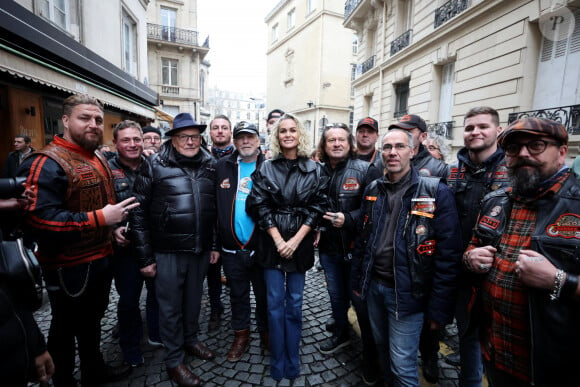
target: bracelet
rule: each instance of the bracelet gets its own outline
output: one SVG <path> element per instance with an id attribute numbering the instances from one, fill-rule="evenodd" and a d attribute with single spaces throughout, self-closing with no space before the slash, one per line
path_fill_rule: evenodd
<path id="1" fill-rule="evenodd" d="M 578 276 L 574 274 L 566 273 L 566 280 L 565 280 L 561 291 L 561 295 L 567 297 L 572 298 L 575 294 L 576 293 L 579 281 Z"/>
<path id="2" fill-rule="evenodd" d="M 562 289 L 564 285 L 564 271 L 560 269 L 558 269 L 554 278 L 554 286 L 551 293 L 550 294 L 550 298 L 552 301 L 557 300 L 559 299 Z"/>

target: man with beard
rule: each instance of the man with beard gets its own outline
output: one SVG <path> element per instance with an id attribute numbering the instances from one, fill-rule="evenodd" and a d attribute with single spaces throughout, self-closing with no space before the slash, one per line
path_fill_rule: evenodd
<path id="1" fill-rule="evenodd" d="M 104 125 L 104 112 L 100 101 L 86 95 L 74 95 L 64 100 L 63 134 L 55 136 L 51 143 L 25 160 L 19 171 L 19 176 L 27 176 L 27 186 L 33 186 L 36 197 L 29 206 L 26 220 L 38 245 L 37 257 L 42 266 L 45 283 L 51 305 L 52 317 L 47 346 L 54 360 L 56 371 L 53 378 L 54 386 L 75 386 L 77 382 L 73 377 L 75 365 L 75 338 L 78 343 L 82 386 L 93 386 L 123 378 L 130 372 L 130 367 L 112 367 L 105 364 L 100 350 L 101 320 L 108 304 L 111 281 L 109 258 L 112 252 L 111 237 L 111 227 L 125 220 L 129 211 L 138 205 L 133 196 L 116 204 L 111 170 L 100 152 L 95 152 L 102 140 Z"/>
<path id="2" fill-rule="evenodd" d="M 568 146 L 568 132 L 559 122 L 538 118 L 525 118 L 512 123 L 498 139 L 500 145 L 504 149 L 512 187 L 498 190 L 486 196 L 469 246 L 463 257 L 463 262 L 470 271 L 484 275 L 482 287 L 483 312 L 481 338 L 485 370 L 490 386 L 565 386 L 578 385 L 576 368 L 580 362 L 580 312 L 580 292 L 578 286 L 580 239 L 580 185 L 565 163 Z"/>
<path id="3" fill-rule="evenodd" d="M 231 312 L 231 326 L 234 331 L 234 340 L 227 354 L 228 361 L 235 362 L 239 361 L 247 349 L 250 339 L 250 318 L 251 312 L 250 291 L 253 287 L 256 304 L 255 314 L 257 330 L 260 334 L 260 344 L 263 350 L 269 350 L 269 342 L 265 285 L 263 268 L 256 263 L 255 255 L 258 244 L 258 234 L 254 222 L 246 211 L 245 203 L 252 187 L 252 173 L 264 162 L 264 157 L 260 150 L 260 139 L 258 130 L 254 124 L 242 121 L 234 128 L 234 144 L 237 150 L 232 154 L 219 160 L 216 165 L 217 195 L 217 204 L 221 257 L 230 288 Z"/>
<path id="4" fill-rule="evenodd" d="M 497 144 L 497 138 L 502 129 L 499 125 L 499 116 L 496 110 L 489 107 L 476 107 L 469 110 L 464 118 L 464 147 L 458 152 L 456 161 L 450 165 L 450 173 L 447 181 L 455 196 L 462 232 L 462 246 L 465 251 L 471 238 L 473 228 L 476 223 L 483 197 L 488 193 L 509 185 L 509 179 L 503 151 Z M 481 386 L 483 373 L 478 331 L 479 331 L 478 316 L 470 316 L 469 311 L 470 302 L 473 294 L 478 292 L 482 276 L 463 270 L 460 275 L 457 301 L 456 306 L 456 317 L 459 334 L 459 350 L 460 358 L 455 360 L 457 356 L 452 355 L 448 356 L 448 362 L 456 362 L 461 365 L 460 376 L 460 386 Z"/>
<path id="5" fill-rule="evenodd" d="M 210 265 L 207 274 L 208 295 L 210 302 L 210 316 L 208 324 L 208 333 L 218 329 L 220 325 L 224 308 L 221 299 L 222 290 L 221 275 L 222 262 L 220 257 L 218 261 Z M 216 115 L 209 125 L 211 142 L 212 140 L 211 151 L 214 158 L 218 160 L 233 153 L 235 149 L 232 143 L 232 137 L 231 122 L 227 116 L 223 115 Z"/>

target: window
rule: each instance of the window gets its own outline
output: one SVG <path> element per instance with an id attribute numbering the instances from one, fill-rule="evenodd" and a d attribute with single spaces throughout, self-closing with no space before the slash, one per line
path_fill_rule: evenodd
<path id="1" fill-rule="evenodd" d="M 206 102 L 205 97 L 206 92 L 205 87 L 206 89 L 205 82 L 206 76 L 204 71 L 200 71 L 199 76 L 200 101 L 202 106 L 205 106 Z"/>
<path id="2" fill-rule="evenodd" d="M 397 34 L 396 38 L 408 30 L 411 29 L 413 16 L 413 1 L 409 0 L 398 0 L 398 21 Z"/>
<path id="3" fill-rule="evenodd" d="M 316 0 L 307 0 L 307 15 L 311 13 L 315 10 L 316 6 Z"/>
<path id="4" fill-rule="evenodd" d="M 358 36 L 355 34 L 353 34 L 352 45 L 352 52 L 353 56 L 356 56 L 358 52 L 358 47 L 359 43 L 358 40 Z"/>
<path id="5" fill-rule="evenodd" d="M 452 62 L 441 66 L 441 83 L 439 103 L 439 109 L 438 122 L 447 122 L 452 121 L 453 90 L 454 78 L 454 62 Z"/>
<path id="6" fill-rule="evenodd" d="M 177 76 L 178 70 L 178 61 L 173 59 L 162 59 L 162 83 L 165 85 L 177 86 L 178 82 Z"/>
<path id="7" fill-rule="evenodd" d="M 41 0 L 39 6 L 39 11 L 40 15 L 51 21 L 57 25 L 61 28 L 68 31 L 69 23 L 69 0 Z"/>
<path id="8" fill-rule="evenodd" d="M 161 23 L 163 27 L 162 32 L 162 36 L 163 40 L 171 41 L 175 41 L 176 35 L 175 37 L 176 17 L 176 10 L 171 8 L 165 8 L 161 7 Z"/>
<path id="9" fill-rule="evenodd" d="M 122 48 L 123 52 L 122 59 L 122 69 L 137 78 L 137 30 L 136 23 L 132 17 L 123 9 L 122 16 Z"/>
<path id="10" fill-rule="evenodd" d="M 271 32 L 271 42 L 273 43 L 277 41 L 278 39 L 278 24 L 276 24 L 272 27 Z"/>
<path id="11" fill-rule="evenodd" d="M 350 94 L 352 98 L 353 97 L 355 93 L 355 89 L 353 85 L 352 84 L 352 80 L 353 82 L 356 78 L 357 74 L 357 64 L 351 64 L 351 90 Z"/>
<path id="12" fill-rule="evenodd" d="M 408 113 L 408 108 L 409 86 L 409 81 L 405 81 L 407 82 L 396 84 L 394 85 L 395 89 L 395 99 L 394 118 L 398 118 Z"/>
<path id="13" fill-rule="evenodd" d="M 293 9 L 287 13 L 287 29 L 289 30 L 293 28 L 295 24 L 295 9 Z"/>

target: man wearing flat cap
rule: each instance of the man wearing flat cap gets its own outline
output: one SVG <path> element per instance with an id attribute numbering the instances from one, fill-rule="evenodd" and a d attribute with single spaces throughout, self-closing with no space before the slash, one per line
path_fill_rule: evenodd
<path id="1" fill-rule="evenodd" d="M 132 218 L 132 236 L 143 275 L 155 278 L 160 317 L 160 336 L 165 348 L 165 361 L 169 377 L 180 386 L 201 386 L 202 380 L 190 371 L 184 361 L 184 352 L 204 360 L 214 359 L 215 354 L 198 340 L 198 321 L 203 291 L 203 282 L 211 259 L 216 261 L 220 254 L 216 251 L 213 225 L 216 219 L 215 184 L 215 162 L 209 153 L 201 150 L 201 134 L 207 126 L 198 124 L 189 113 L 180 113 L 174 118 L 173 129 L 165 133 L 172 138 L 162 145 L 160 151 L 144 162 L 134 186 L 134 192 L 141 205 Z"/>
<path id="2" fill-rule="evenodd" d="M 486 373 L 490 386 L 570 386 L 579 384 L 576 368 L 580 362 L 580 292 L 578 285 L 580 270 L 580 185 L 564 162 L 568 149 L 568 132 L 560 123 L 542 118 L 526 118 L 515 121 L 499 136 L 498 142 L 504 150 L 512 188 L 503 188 L 487 195 L 484 199 L 472 240 L 463 257 L 463 262 L 467 269 L 483 276 L 482 295 L 483 306 L 481 339 Z"/>

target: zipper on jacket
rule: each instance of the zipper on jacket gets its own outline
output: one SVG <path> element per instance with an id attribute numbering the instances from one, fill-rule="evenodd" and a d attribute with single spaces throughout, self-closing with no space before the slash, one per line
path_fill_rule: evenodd
<path id="1" fill-rule="evenodd" d="M 396 252 L 396 248 L 394 245 L 393 252 L 393 274 L 394 280 L 395 306 L 396 308 L 395 313 L 395 317 L 398 322 L 399 319 L 399 307 L 397 285 L 396 259 L 397 257 Z M 404 239 L 410 216 L 407 212 L 403 233 L 403 241 Z M 397 232 L 399 224 L 399 216 L 397 216 L 397 222 L 395 230 L 395 234 Z M 403 206 L 403 198 L 401 198 L 401 208 L 405 208 Z M 393 239 L 393 243 L 395 244 L 396 238 L 396 234 Z"/>
<path id="2" fill-rule="evenodd" d="M 375 233 L 375 236 L 371 244 L 371 253 L 370 251 L 371 257 L 369 264 L 370 263 L 367 267 L 363 277 L 364 281 L 361 287 L 362 289 L 360 290 L 367 288 L 367 282 L 371 281 L 370 280 L 369 275 L 369 271 L 372 270 L 372 267 L 374 263 L 374 251 L 373 253 L 375 243 L 378 237 L 378 233 Z M 385 203 L 384 199 L 380 209 L 379 214 L 382 214 L 384 207 Z M 371 213 L 372 219 L 374 224 L 377 224 L 376 217 L 372 216 L 375 215 Z M 372 212 L 375 208 L 374 204 L 371 211 Z M 368 246 L 364 248 L 366 252 L 366 249 Z"/>

